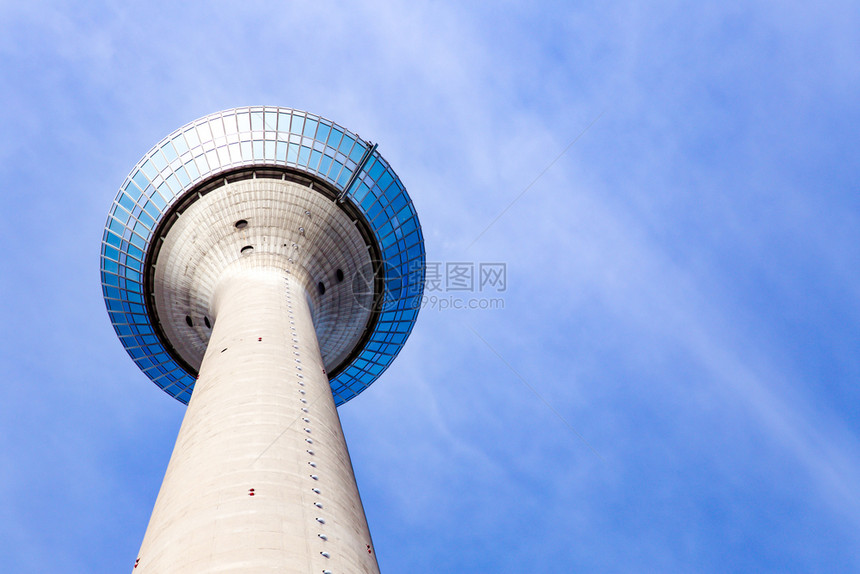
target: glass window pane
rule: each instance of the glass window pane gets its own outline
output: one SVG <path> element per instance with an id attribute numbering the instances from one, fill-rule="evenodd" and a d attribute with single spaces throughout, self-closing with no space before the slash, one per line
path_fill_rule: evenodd
<path id="1" fill-rule="evenodd" d="M 303 135 L 307 137 L 314 138 L 317 127 L 317 122 L 308 118 L 305 124 L 303 131 Z"/>
<path id="2" fill-rule="evenodd" d="M 277 127 L 277 113 L 274 111 L 266 111 L 264 116 L 265 122 L 265 130 L 276 131 Z"/>
<path id="3" fill-rule="evenodd" d="M 194 148 L 200 145 L 200 141 L 197 132 L 194 128 L 192 128 L 184 133 L 184 134 L 190 148 Z"/>
<path id="4" fill-rule="evenodd" d="M 290 133 L 297 134 L 301 135 L 303 127 L 304 121 L 304 117 L 297 115 L 293 115 L 290 127 Z"/>
<path id="5" fill-rule="evenodd" d="M 253 130 L 258 131 L 262 131 L 264 123 L 263 122 L 263 114 L 260 110 L 255 112 L 251 112 L 251 125 Z"/>
<path id="6" fill-rule="evenodd" d="M 172 143 L 168 141 L 164 145 L 161 149 L 167 159 L 168 162 L 171 162 L 178 158 L 178 156 L 174 148 Z"/>
<path id="7" fill-rule="evenodd" d="M 212 131 L 213 137 L 217 138 L 225 136 L 225 134 L 221 118 L 212 118 L 209 123 Z"/>
<path id="8" fill-rule="evenodd" d="M 231 114 L 223 117 L 224 128 L 226 134 L 234 134 L 238 133 L 238 129 L 236 123 L 236 118 L 235 114 Z"/>
<path id="9" fill-rule="evenodd" d="M 160 152 L 156 150 L 152 155 L 150 159 L 160 173 L 167 165 L 167 163 L 164 158 Z"/>
<path id="10" fill-rule="evenodd" d="M 211 130 L 210 130 L 208 122 L 204 122 L 196 127 L 198 136 L 200 141 L 210 141 L 212 138 Z"/>
<path id="11" fill-rule="evenodd" d="M 246 112 L 241 113 L 237 114 L 238 130 L 241 132 L 247 132 L 251 131 L 250 115 Z"/>
<path id="12" fill-rule="evenodd" d="M 189 149 L 186 143 L 185 139 L 182 134 L 177 135 L 172 141 L 174 146 L 180 156 L 190 150 Z"/>
<path id="13" fill-rule="evenodd" d="M 321 122 L 318 127 L 316 139 L 324 143 L 325 143 L 329 135 L 330 129 L 329 125 Z"/>

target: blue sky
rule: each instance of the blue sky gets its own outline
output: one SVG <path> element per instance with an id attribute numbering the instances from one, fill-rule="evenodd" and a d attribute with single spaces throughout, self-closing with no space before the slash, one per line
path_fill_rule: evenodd
<path id="1" fill-rule="evenodd" d="M 642 3 L 502 2 L 474 8 L 452 3 L 231 3 L 93 2 L 76 5 L 37 1 L 0 3 L 0 301 L 0 426 L 0 571 L 130 572 L 185 408 L 152 385 L 121 349 L 104 310 L 98 275 L 99 241 L 109 205 L 130 167 L 159 139 L 190 120 L 227 107 L 264 104 L 294 107 L 323 115 L 378 143 L 405 183 L 421 216 L 430 262 L 506 262 L 504 310 L 425 310 L 396 363 L 368 391 L 339 409 L 383 572 L 860 572 L 860 189 L 860 9 L 853 2 L 658 2 Z"/>

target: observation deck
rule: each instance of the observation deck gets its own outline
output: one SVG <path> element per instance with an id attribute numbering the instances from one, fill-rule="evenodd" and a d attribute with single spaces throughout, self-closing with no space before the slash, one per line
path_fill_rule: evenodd
<path id="1" fill-rule="evenodd" d="M 112 324 L 128 354 L 151 380 L 182 403 L 189 402 L 215 320 L 209 313 L 218 276 L 231 268 L 264 264 L 281 266 L 304 287 L 334 402 L 339 406 L 360 393 L 379 377 L 398 354 L 415 324 L 423 292 L 425 255 L 422 232 L 416 211 L 400 179 L 371 142 L 324 118 L 289 108 L 259 106 L 238 108 L 211 114 L 179 128 L 150 149 L 130 172 L 113 202 L 103 235 L 100 266 L 103 292 Z M 204 229 L 183 229 L 183 214 L 211 210 L 196 220 L 208 222 Z M 174 252 L 183 254 L 183 260 L 170 259 Z M 219 202 L 214 192 L 230 198 Z"/>

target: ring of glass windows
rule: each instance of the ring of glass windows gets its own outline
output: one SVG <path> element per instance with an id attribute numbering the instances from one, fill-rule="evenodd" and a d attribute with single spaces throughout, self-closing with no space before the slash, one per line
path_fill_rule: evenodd
<path id="1" fill-rule="evenodd" d="M 246 107 L 217 112 L 183 126 L 159 142 L 133 168 L 113 201 L 104 231 L 101 254 L 101 281 L 108 313 L 123 346 L 142 371 L 164 391 L 186 404 L 193 390 L 196 374 L 176 362 L 150 322 L 143 285 L 144 260 L 156 228 L 166 213 L 193 188 L 219 174 L 269 166 L 302 173 L 333 187 L 368 223 L 380 252 L 384 286 L 373 331 L 348 365 L 329 380 L 335 401 L 338 406 L 359 394 L 381 375 L 399 353 L 415 323 L 423 291 L 425 260 L 423 237 L 417 214 L 401 180 L 373 145 L 333 122 L 303 111 L 277 107 Z"/>

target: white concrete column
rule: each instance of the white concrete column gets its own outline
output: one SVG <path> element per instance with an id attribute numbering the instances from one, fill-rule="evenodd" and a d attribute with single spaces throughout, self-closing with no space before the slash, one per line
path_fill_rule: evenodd
<path id="1" fill-rule="evenodd" d="M 341 426 L 323 366 L 305 291 L 287 271 L 271 268 L 247 268 L 219 281 L 212 307 L 213 329 L 200 372 L 133 572 L 155 574 L 257 573 L 261 572 L 354 574 L 379 572 Z"/>

